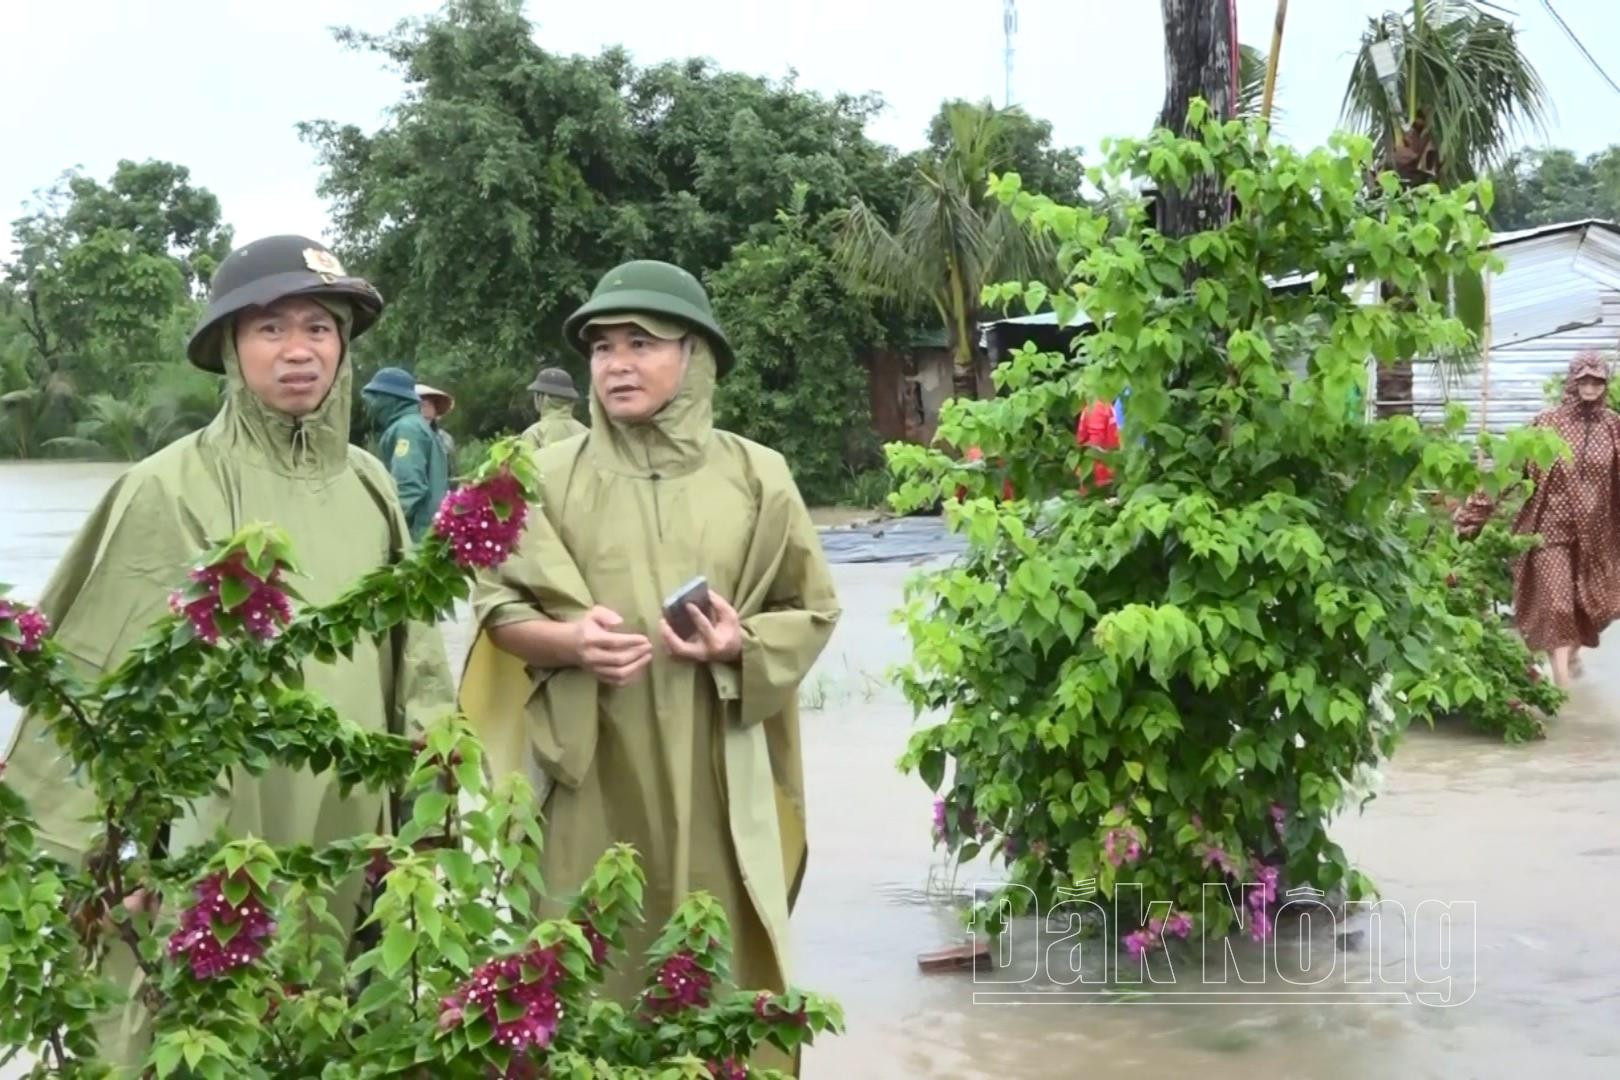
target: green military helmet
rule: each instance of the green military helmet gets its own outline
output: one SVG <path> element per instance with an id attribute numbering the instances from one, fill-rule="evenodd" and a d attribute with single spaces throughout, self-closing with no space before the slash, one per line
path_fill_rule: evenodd
<path id="1" fill-rule="evenodd" d="M 379 292 L 365 280 L 347 274 L 338 259 L 323 243 L 301 236 L 288 234 L 258 239 L 235 250 L 221 263 L 212 278 L 208 306 L 186 347 L 192 364 L 209 371 L 222 372 L 221 351 L 216 344 L 216 335 L 236 313 L 249 308 L 265 306 L 287 297 L 328 295 L 349 301 L 354 312 L 349 337 L 356 338 L 376 321 L 385 303 Z"/>
<path id="2" fill-rule="evenodd" d="M 563 327 L 565 337 L 582 355 L 589 356 L 589 350 L 583 335 L 586 324 L 604 315 L 644 313 L 671 317 L 704 334 L 715 351 L 718 374 L 724 375 L 734 364 L 733 350 L 713 315 L 709 299 L 701 283 L 690 273 L 669 263 L 651 260 L 638 260 L 625 263 L 611 270 L 600 280 L 588 301 L 566 319 Z"/>

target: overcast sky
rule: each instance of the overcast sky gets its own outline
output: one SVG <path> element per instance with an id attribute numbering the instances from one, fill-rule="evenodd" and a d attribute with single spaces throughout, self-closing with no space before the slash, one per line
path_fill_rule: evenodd
<path id="1" fill-rule="evenodd" d="M 19 217 L 30 194 L 75 164 L 104 179 L 120 158 L 172 160 L 190 167 L 194 181 L 217 193 L 238 240 L 284 231 L 327 236 L 327 215 L 315 190 L 320 171 L 294 129 L 299 120 L 325 118 L 375 128 L 401 91 L 401 81 L 369 55 L 347 52 L 333 43 L 329 27 L 343 23 L 374 31 L 439 7 L 433 0 L 0 0 L 0 78 L 7 106 L 0 113 L 0 222 Z M 871 133 L 903 149 L 920 144 L 929 119 L 944 97 L 1003 99 L 1002 0 L 622 0 L 569 4 L 530 0 L 529 9 L 541 45 L 556 51 L 593 53 L 610 44 L 624 44 L 641 63 L 702 54 L 726 67 L 774 77 L 796 69 L 801 86 L 820 91 L 878 92 L 888 105 Z M 1103 135 L 1139 133 L 1152 123 L 1163 95 L 1162 34 L 1157 0 L 1018 0 L 1014 92 L 1016 102 L 1053 123 L 1058 142 L 1094 151 Z M 1292 0 L 1277 91 L 1284 135 L 1299 144 L 1319 144 L 1335 126 L 1353 48 L 1368 15 L 1406 0 Z M 1542 141 L 1588 153 L 1620 140 L 1620 99 L 1567 39 L 1538 0 L 1511 0 L 1527 51 L 1548 86 L 1556 113 Z M 1554 0 L 1555 7 L 1605 68 L 1620 80 L 1620 39 L 1609 32 L 1615 0 Z M 1264 49 L 1269 40 L 1275 0 L 1238 0 L 1240 39 Z"/>

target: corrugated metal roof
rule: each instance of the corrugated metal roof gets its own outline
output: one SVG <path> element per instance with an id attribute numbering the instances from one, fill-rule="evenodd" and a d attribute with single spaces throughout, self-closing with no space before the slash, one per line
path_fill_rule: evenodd
<path id="1" fill-rule="evenodd" d="M 1470 412 L 1469 432 L 1477 432 L 1483 410 L 1489 429 L 1497 433 L 1527 424 L 1547 405 L 1543 390 L 1548 379 L 1563 373 L 1574 355 L 1585 350 L 1612 351 L 1620 344 L 1620 229 L 1605 221 L 1583 221 L 1510 233 L 1494 243 L 1506 265 L 1490 282 L 1490 313 L 1488 402 L 1482 402 L 1482 389 L 1486 384 L 1485 361 L 1447 387 L 1434 364 L 1414 364 L 1415 413 L 1422 419 L 1438 418 L 1446 401 L 1464 405 Z"/>

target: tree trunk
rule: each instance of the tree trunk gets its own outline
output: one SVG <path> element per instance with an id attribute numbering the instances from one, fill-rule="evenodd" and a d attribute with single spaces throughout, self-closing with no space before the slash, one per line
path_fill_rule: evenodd
<path id="1" fill-rule="evenodd" d="M 1166 94 L 1159 124 L 1177 133 L 1184 133 L 1189 100 L 1199 96 L 1209 104 L 1212 115 L 1229 119 L 1235 110 L 1237 67 L 1236 15 L 1233 0 L 1161 0 L 1165 37 Z M 1198 175 L 1186 189 L 1171 189 L 1158 193 L 1158 228 L 1167 235 L 1183 236 L 1217 226 L 1227 215 L 1228 201 L 1217 178 Z"/>

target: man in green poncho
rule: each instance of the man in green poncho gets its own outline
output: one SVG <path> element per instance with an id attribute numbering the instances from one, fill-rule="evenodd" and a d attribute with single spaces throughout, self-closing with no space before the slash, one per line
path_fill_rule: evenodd
<path id="1" fill-rule="evenodd" d="M 449 460 L 445 446 L 423 416 L 414 378 L 407 372 L 394 366 L 380 369 L 362 391 L 364 413 L 376 437 L 375 450 L 394 479 L 398 497 L 413 541 L 419 541 L 428 529 L 449 487 Z"/>
<path id="2" fill-rule="evenodd" d="M 807 851 L 797 703 L 798 686 L 825 645 L 840 614 L 830 574 L 805 506 L 780 454 L 712 427 L 711 401 L 716 379 L 732 365 L 732 352 L 695 277 L 667 263 L 641 261 L 612 270 L 564 327 L 569 340 L 590 358 L 592 427 L 586 436 L 551 445 L 537 455 L 542 491 L 521 546 L 505 566 L 480 578 L 473 597 L 479 629 L 462 682 L 461 705 L 487 744 L 493 769 L 526 771 L 543 791 L 546 839 L 543 873 L 560 897 L 576 888 L 608 844 L 629 841 L 641 853 L 647 874 L 646 927 L 627 941 L 636 958 L 687 892 L 707 889 L 724 904 L 733 928 L 736 982 L 748 988 L 781 989 L 788 978 L 788 915 L 803 873 Z M 684 641 L 664 621 L 663 600 L 698 574 L 708 578 L 713 616 L 692 615 L 697 632 Z M 624 1000 L 640 985 L 641 972 L 614 973 L 611 990 Z"/>
<path id="3" fill-rule="evenodd" d="M 537 450 L 586 432 L 588 428 L 573 417 L 573 411 L 578 395 L 571 378 L 563 368 L 549 367 L 540 370 L 528 389 L 533 396 L 535 408 L 540 419 L 523 432 L 521 437 Z"/>
<path id="4" fill-rule="evenodd" d="M 379 316 L 383 300 L 366 281 L 349 276 L 323 244 L 298 236 L 274 236 L 239 247 L 214 275 L 208 307 L 187 348 L 194 365 L 226 376 L 225 403 L 210 425 L 130 467 L 103 497 L 64 556 L 40 599 L 60 645 L 90 679 L 112 670 L 167 607 L 169 594 L 210 546 L 251 521 L 271 521 L 289 533 L 303 572 L 297 586 L 309 604 L 328 604 L 366 572 L 400 560 L 411 543 L 389 476 L 373 457 L 348 445 L 352 374 L 346 346 Z M 230 836 L 257 835 L 274 844 L 323 843 L 387 827 L 385 797 L 360 791 L 341 797 L 334 777 L 276 768 L 257 778 L 241 773 L 228 778 L 229 794 L 196 805 L 194 816 L 174 823 L 169 848 L 177 852 L 224 829 Z M 453 707 L 452 687 L 442 641 L 434 629 L 412 624 L 381 643 L 357 639 L 351 659 L 306 667 L 306 686 L 364 729 L 406 731 Z M 8 752 L 8 780 L 29 801 L 40 822 L 40 835 L 62 858 L 76 862 L 91 844 L 93 797 L 70 777 L 70 765 L 26 716 Z M 132 1066 L 140 1062 L 146 1041 L 137 1007 L 103 1025 L 101 1051 L 106 1060 Z M 109 973 L 132 978 L 133 962 L 127 953 L 109 958 Z"/>

